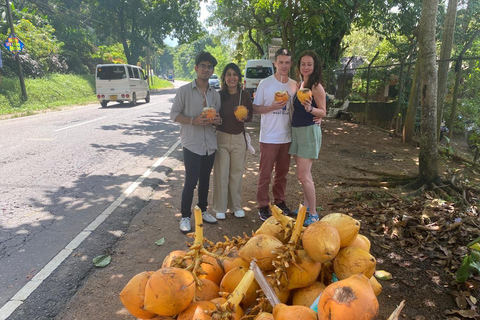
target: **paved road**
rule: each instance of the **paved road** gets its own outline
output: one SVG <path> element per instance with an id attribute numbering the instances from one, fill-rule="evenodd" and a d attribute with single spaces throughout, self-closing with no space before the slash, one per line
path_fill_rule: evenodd
<path id="1" fill-rule="evenodd" d="M 178 140 L 178 126 L 170 121 L 168 115 L 176 90 L 167 90 L 153 96 L 150 103 L 141 102 L 136 106 L 111 104 L 106 108 L 95 105 L 68 108 L 62 111 L 21 118 L 0 121 L 0 239 L 0 320 L 13 308 L 17 310 L 7 319 L 48 319 L 60 308 L 59 304 L 74 293 L 80 281 L 91 271 L 92 265 L 90 258 L 80 266 L 67 258 L 70 253 L 76 254 L 66 246 L 74 239 L 82 239 L 82 254 L 103 254 L 126 229 L 131 218 L 148 201 L 148 194 L 159 180 L 145 178 L 141 186 L 151 186 L 150 191 L 127 193 L 134 190 L 135 183 L 159 158 L 172 151 L 171 157 L 179 156 L 177 150 L 171 149 Z M 59 267 L 49 272 L 44 280 L 45 266 L 63 252 L 67 253 Z M 104 221 L 108 226 L 90 230 L 93 221 Z M 27 288 L 39 286 L 26 300 L 22 298 L 22 292 L 32 292 Z M 161 165 L 155 171 L 160 172 L 169 170 Z M 65 286 L 64 290 L 57 290 L 58 286 Z M 182 85 L 181 81 L 176 81 L 175 86 Z M 27 310 L 36 310 L 30 314 Z"/>

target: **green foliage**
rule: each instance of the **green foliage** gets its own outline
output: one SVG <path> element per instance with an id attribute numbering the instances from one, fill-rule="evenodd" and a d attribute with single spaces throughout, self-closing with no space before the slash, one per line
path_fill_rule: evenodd
<path id="1" fill-rule="evenodd" d="M 34 26 L 30 20 L 21 19 L 19 24 L 16 27 L 15 31 L 18 37 L 21 38 L 25 45 L 25 51 L 29 53 L 42 64 L 47 66 L 46 72 L 49 72 L 48 65 L 48 57 L 59 53 L 63 43 L 56 40 L 54 35 L 55 31 L 48 23 L 41 27 Z"/>
<path id="2" fill-rule="evenodd" d="M 82 76 L 55 74 L 51 74 L 43 78 L 31 79 L 26 79 L 25 83 L 29 99 L 23 103 L 21 99 L 21 91 L 19 82 L 17 78 L 2 78 L 2 86 L 0 89 L 0 114 L 17 114 L 24 115 L 36 113 L 44 109 L 49 109 L 69 105 L 91 103 L 96 101 L 95 92 L 95 80 L 93 75 Z"/>
<path id="3" fill-rule="evenodd" d="M 342 45 L 345 49 L 342 55 L 346 57 L 356 56 L 367 57 L 367 59 L 372 59 L 376 52 L 379 45 L 381 41 L 378 36 L 373 29 L 369 28 L 361 28 L 355 27 L 350 33 L 344 37 Z"/>
<path id="4" fill-rule="evenodd" d="M 479 237 L 467 245 L 469 252 L 463 259 L 462 264 L 456 273 L 456 281 L 462 283 L 468 280 L 469 277 L 475 274 L 480 274 L 480 237 Z"/>
<path id="5" fill-rule="evenodd" d="M 224 45 L 218 45 L 214 47 L 208 46 L 205 49 L 213 55 L 216 59 L 218 63 L 216 67 L 215 68 L 215 73 L 220 77 L 221 73 L 222 73 L 224 68 L 228 63 L 232 62 L 231 53 L 232 53 L 230 48 Z"/>
<path id="6" fill-rule="evenodd" d="M 99 61 L 97 63 L 115 63 L 124 64 L 128 63 L 125 54 L 123 50 L 123 46 L 119 43 L 116 43 L 109 46 L 102 45 L 98 47 L 98 50 L 91 56 Z"/>

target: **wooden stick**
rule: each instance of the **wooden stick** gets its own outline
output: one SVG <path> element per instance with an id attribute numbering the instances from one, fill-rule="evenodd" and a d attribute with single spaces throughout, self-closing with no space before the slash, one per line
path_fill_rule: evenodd
<path id="1" fill-rule="evenodd" d="M 387 320 L 398 320 L 399 317 L 401 312 L 405 305 L 405 300 L 403 300 L 400 304 L 389 317 Z"/>

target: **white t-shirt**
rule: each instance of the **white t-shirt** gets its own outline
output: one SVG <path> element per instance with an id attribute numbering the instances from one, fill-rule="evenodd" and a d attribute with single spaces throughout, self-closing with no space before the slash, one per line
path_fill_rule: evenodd
<path id="1" fill-rule="evenodd" d="M 274 75 L 272 75 L 262 80 L 258 85 L 253 104 L 260 106 L 270 106 L 274 101 L 275 92 L 284 90 L 288 92 L 290 96 L 290 99 L 284 108 L 267 113 L 261 115 L 261 124 L 259 141 L 263 143 L 280 144 L 291 142 L 291 124 L 292 104 L 292 100 L 297 88 L 296 81 L 291 79 L 286 83 L 282 83 L 276 79 Z"/>

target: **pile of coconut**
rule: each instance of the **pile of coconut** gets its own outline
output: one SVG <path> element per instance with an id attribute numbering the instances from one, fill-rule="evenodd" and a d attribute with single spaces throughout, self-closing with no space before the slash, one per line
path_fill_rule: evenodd
<path id="1" fill-rule="evenodd" d="M 296 219 L 283 215 L 279 207 L 271 206 L 272 214 L 252 236 L 226 237 L 224 242 L 214 243 L 204 238 L 201 209 L 195 208 L 195 228 L 194 241 L 186 251 L 176 250 L 168 254 L 159 270 L 139 273 L 130 280 L 119 295 L 123 304 L 133 316 L 142 319 L 175 319 L 179 320 L 228 319 L 322 320 L 335 319 L 369 320 L 377 317 L 379 306 L 377 298 L 382 288 L 374 276 L 377 261 L 370 253 L 370 240 L 359 233 L 360 222 L 350 216 L 339 213 L 330 214 L 305 228 L 303 224 L 306 216 L 306 207 L 300 206 Z"/>

